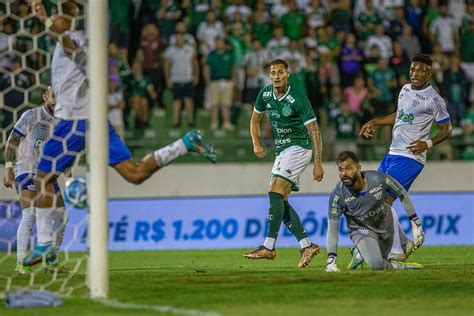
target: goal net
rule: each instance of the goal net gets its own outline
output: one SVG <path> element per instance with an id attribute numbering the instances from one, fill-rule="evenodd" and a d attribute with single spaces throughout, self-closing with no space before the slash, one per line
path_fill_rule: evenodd
<path id="1" fill-rule="evenodd" d="M 34 1 L 4 0 L 0 3 L 0 119 L 1 131 L 0 138 L 2 177 L 11 182 L 8 166 L 9 155 L 15 152 L 13 165 L 14 181 L 8 189 L 4 185 L 0 190 L 0 280 L 0 297 L 4 297 L 8 292 L 28 289 L 53 291 L 63 296 L 77 295 L 86 296 L 91 288 L 88 266 L 88 260 L 91 246 L 88 241 L 90 212 L 73 208 L 66 203 L 66 212 L 60 213 L 54 218 L 53 233 L 53 246 L 57 249 L 58 261 L 46 262 L 45 258 L 29 269 L 20 266 L 23 259 L 37 243 L 34 204 L 38 197 L 34 192 L 45 188 L 34 188 L 34 176 L 29 175 L 35 171 L 28 167 L 28 163 L 36 165 L 42 154 L 42 147 L 47 140 L 43 133 L 46 128 L 51 133 L 57 120 L 47 121 L 48 105 L 54 96 L 48 89 L 51 84 L 51 62 L 57 42 L 47 29 L 49 21 L 40 21 L 35 3 L 42 2 L 48 16 L 64 14 L 61 5 L 67 1 L 53 0 Z M 73 20 L 77 29 L 87 32 L 88 26 L 85 17 L 89 17 L 89 3 L 84 0 L 75 0 L 81 14 Z M 68 153 L 78 156 L 71 171 L 74 175 L 84 173 L 86 169 L 94 170 L 86 162 L 83 152 Z M 55 190 L 51 197 L 54 201 L 53 208 L 58 210 L 61 206 L 61 192 Z M 69 135 L 55 140 L 67 149 Z M 107 297 L 107 281 L 104 288 L 104 284 L 96 297 Z M 98 36 L 105 36 L 107 16 L 106 11 L 103 17 L 104 31 Z M 107 260 L 101 259 L 97 264 L 101 265 L 102 272 L 106 267 Z M 59 187 L 63 190 L 64 176 L 59 176 L 58 181 Z M 104 195 L 100 201 L 103 205 L 107 199 L 103 189 L 97 191 Z M 58 163 L 59 157 L 50 159 L 53 166 Z M 105 11 L 107 1 L 101 0 L 93 2 L 100 2 Z M 32 147 L 37 149 L 38 154 L 36 158 L 32 153 Z M 106 220 L 107 212 L 102 215 L 101 221 Z M 107 185 L 103 181 L 99 185 L 103 188 Z M 106 273 L 102 278 L 108 278 Z M 105 50 L 103 59 L 106 60 Z"/>

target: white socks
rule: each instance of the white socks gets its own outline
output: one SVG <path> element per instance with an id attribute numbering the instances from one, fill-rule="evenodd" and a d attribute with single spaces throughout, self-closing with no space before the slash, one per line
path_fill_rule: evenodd
<path id="1" fill-rule="evenodd" d="M 64 237 L 64 233 L 67 222 L 67 217 L 66 208 L 64 207 L 60 207 L 56 209 L 55 209 L 52 214 L 53 226 L 53 234 L 54 244 L 53 244 L 55 252 L 58 253 L 60 250 Z"/>
<path id="2" fill-rule="evenodd" d="M 54 208 L 44 208 L 36 207 L 37 232 L 38 244 L 40 246 L 51 245 L 53 241 L 53 216 Z"/>
<path id="3" fill-rule="evenodd" d="M 276 240 L 275 238 L 267 237 L 266 238 L 263 244 L 264 247 L 270 250 L 273 250 L 275 247 Z"/>
<path id="4" fill-rule="evenodd" d="M 397 212 L 394 206 L 392 204 L 391 209 L 393 217 L 393 224 L 394 234 L 392 247 L 391 252 L 393 254 L 404 254 L 404 252 L 401 245 L 400 236 L 400 232 L 399 230 L 401 229 Z"/>
<path id="5" fill-rule="evenodd" d="M 19 225 L 17 232 L 17 263 L 21 265 L 29 249 L 29 245 L 31 238 L 31 233 L 35 220 L 35 215 L 34 208 L 29 207 L 22 210 L 22 218 Z"/>
<path id="6" fill-rule="evenodd" d="M 299 241 L 300 248 L 301 247 L 303 249 L 308 247 L 311 246 L 311 242 L 308 238 L 304 238 Z"/>
<path id="7" fill-rule="evenodd" d="M 163 167 L 169 164 L 174 160 L 179 157 L 187 153 L 187 150 L 182 139 L 179 139 L 174 142 L 164 147 L 159 149 L 154 152 L 154 156 L 158 164 L 162 167 Z"/>

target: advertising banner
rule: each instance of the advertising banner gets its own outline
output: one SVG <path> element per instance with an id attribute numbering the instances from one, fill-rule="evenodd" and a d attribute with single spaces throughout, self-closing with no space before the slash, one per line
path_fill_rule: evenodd
<path id="1" fill-rule="evenodd" d="M 267 228 L 266 221 L 269 205 L 268 198 L 264 196 L 243 196 L 239 197 L 180 198 L 160 199 L 112 200 L 109 203 L 109 248 L 114 251 L 131 250 L 199 249 L 250 248 L 254 248 L 263 243 Z M 417 212 L 421 219 L 426 236 L 425 245 L 474 245 L 474 193 L 413 193 L 411 195 Z M 304 227 L 312 241 L 324 247 L 326 243 L 328 199 L 328 195 L 296 195 L 290 198 L 290 203 L 299 214 Z M 87 222 L 87 210 L 71 209 L 63 247 L 71 251 L 86 250 Z M 12 222 L 13 218 L 1 220 L 2 208 L 0 208 L 0 233 L 2 240 L 14 240 L 15 226 Z M 276 247 L 298 247 L 297 240 L 282 226 Z M 409 220 L 401 205 L 396 203 L 401 223 L 409 238 L 412 238 Z M 339 246 L 350 246 L 346 224 L 343 217 L 340 227 Z M 14 212 L 10 206 L 10 214 Z"/>

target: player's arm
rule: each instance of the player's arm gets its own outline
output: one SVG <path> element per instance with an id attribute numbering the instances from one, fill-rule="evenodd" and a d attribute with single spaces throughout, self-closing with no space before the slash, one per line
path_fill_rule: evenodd
<path id="1" fill-rule="evenodd" d="M 253 148 L 255 154 L 258 158 L 262 158 L 265 157 L 266 153 L 265 149 L 262 144 L 261 141 L 261 136 L 260 138 L 261 132 L 260 123 L 263 116 L 263 113 L 254 110 L 251 117 L 250 126 L 250 132 L 252 140 Z"/>
<path id="2" fill-rule="evenodd" d="M 366 138 L 371 138 L 374 136 L 375 126 L 392 126 L 395 124 L 396 118 L 396 112 L 384 117 L 376 118 L 370 120 L 363 125 L 359 132 L 359 136 L 362 136 Z"/>
<path id="3" fill-rule="evenodd" d="M 409 196 L 408 193 L 399 182 L 389 175 L 384 174 L 385 180 L 385 185 L 386 191 L 392 195 L 397 196 L 400 200 L 410 220 L 415 245 L 415 249 L 419 247 L 423 244 L 425 238 L 421 223 L 416 213 L 414 205 Z"/>
<path id="4" fill-rule="evenodd" d="M 58 15 L 54 15 L 49 18 L 47 14 L 44 5 L 38 0 L 33 2 L 34 6 L 36 9 L 36 14 L 38 18 L 46 27 L 49 31 L 48 34 L 61 44 L 66 52 L 73 53 L 77 48 L 75 43 L 69 36 L 64 34 L 67 31 L 71 30 L 72 17 L 59 17 Z"/>
<path id="5" fill-rule="evenodd" d="M 14 131 L 12 131 L 9 136 L 6 143 L 5 154 L 5 168 L 4 183 L 5 187 L 12 187 L 15 179 L 15 175 L 13 169 L 13 163 L 15 162 L 16 158 L 17 149 L 20 143 L 22 137 Z"/>
<path id="6" fill-rule="evenodd" d="M 312 140 L 313 146 L 314 162 L 313 175 L 313 179 L 319 182 L 323 180 L 324 172 L 322 165 L 322 139 L 320 130 L 316 120 L 306 125 L 309 134 Z"/>
<path id="7" fill-rule="evenodd" d="M 338 234 L 340 222 L 340 218 L 342 213 L 341 207 L 339 202 L 340 200 L 340 196 L 336 194 L 334 190 L 331 194 L 329 201 L 328 224 L 328 229 L 326 239 L 327 249 L 328 255 L 327 262 L 325 270 L 327 272 L 341 272 L 337 267 L 336 260 L 337 256 Z"/>

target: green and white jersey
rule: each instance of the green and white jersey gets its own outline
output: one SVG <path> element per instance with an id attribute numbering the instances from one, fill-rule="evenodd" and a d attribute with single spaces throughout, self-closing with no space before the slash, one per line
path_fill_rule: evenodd
<path id="1" fill-rule="evenodd" d="M 300 92 L 288 86 L 287 92 L 279 98 L 276 97 L 273 90 L 273 85 L 268 85 L 261 90 L 257 98 L 254 111 L 260 113 L 267 111 L 271 122 L 276 150 L 277 155 L 286 148 L 293 146 L 299 146 L 308 149 L 312 149 L 312 142 L 308 134 L 306 127 L 310 122 L 316 121 L 316 117 L 309 101 L 307 97 Z"/>

